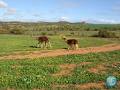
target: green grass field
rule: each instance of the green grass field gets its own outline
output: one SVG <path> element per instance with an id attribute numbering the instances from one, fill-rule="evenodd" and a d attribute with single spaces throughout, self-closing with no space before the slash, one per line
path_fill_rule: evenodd
<path id="1" fill-rule="evenodd" d="M 68 87 L 66 88 L 70 89 L 72 84 L 72 88 L 76 88 L 73 86 L 76 84 L 81 84 L 93 82 L 98 83 L 96 82 L 102 81 L 104 82 L 107 76 L 111 75 L 115 75 L 119 81 L 120 79 L 120 63 L 120 51 L 112 51 L 114 52 L 99 53 L 93 54 L 93 53 L 82 55 L 71 55 L 47 58 L 30 59 L 16 60 L 0 60 L 0 88 L 3 90 L 7 88 L 14 89 L 21 89 L 25 90 L 29 89 L 48 88 L 54 88 L 51 86 L 56 85 L 68 85 Z M 65 69 L 59 66 L 61 65 L 65 66 L 66 64 L 69 68 L 69 65 L 77 65 L 68 73 L 70 74 L 64 75 L 64 72 L 62 76 L 57 75 L 55 76 L 54 74 L 58 73 L 63 70 Z M 95 73 L 91 71 L 88 70 L 91 68 L 96 68 L 96 66 L 98 66 L 100 65 L 106 69 L 102 71 L 102 70 L 98 68 L 98 72 L 100 73 Z M 85 65 L 81 65 L 79 64 L 85 62 L 83 63 L 88 62 L 90 63 Z M 115 90 L 119 90 L 120 88 L 119 86 L 118 86 L 113 89 Z M 95 88 L 93 89 L 91 88 L 91 90 L 92 90 L 102 90 L 98 88 L 96 89 Z M 60 90 L 60 88 L 57 89 Z"/>
<path id="2" fill-rule="evenodd" d="M 39 48 L 35 48 L 31 46 L 36 46 L 37 44 L 37 40 L 36 40 L 33 38 L 29 36 L 21 35 L 0 35 L 0 55 L 5 54 L 9 54 L 13 52 L 22 51 L 29 51 L 38 50 L 42 50 Z M 116 40 L 112 39 L 114 40 L 110 39 L 100 38 L 84 37 L 75 37 L 79 40 L 79 44 L 80 48 L 84 47 L 99 46 L 106 44 L 115 43 L 119 41 L 115 39 Z M 67 47 L 66 43 L 62 40 L 60 36 L 51 36 L 49 37 L 52 45 L 52 48 L 50 49 L 60 49 L 67 48 Z M 71 36 L 70 38 L 72 38 Z"/>
<path id="3" fill-rule="evenodd" d="M 97 53 L 92 53 L 81 55 L 68 55 L 56 57 L 42 58 L 32 59 L 28 59 L 14 60 L 14 57 L 13 60 L 0 60 L 0 90 L 12 89 L 19 90 L 28 90 L 48 88 L 54 90 L 58 89 L 59 90 L 65 90 L 69 89 L 72 90 L 77 89 L 75 85 L 79 85 L 89 83 L 98 83 L 99 81 L 104 82 L 106 78 L 110 75 L 115 75 L 117 78 L 117 80 L 120 80 L 120 58 L 120 51 L 111 51 L 113 52 Z M 11 54 L 14 55 L 14 52 L 20 52 L 24 54 L 25 51 L 29 51 L 42 50 L 41 48 L 35 48 L 32 46 L 36 46 L 37 42 L 35 39 L 29 36 L 25 35 L 0 35 L 0 56 L 5 55 Z M 79 44 L 80 48 L 87 47 L 99 46 L 107 44 L 118 43 L 120 43 L 118 39 L 99 38 L 91 37 L 68 37 L 71 38 L 75 38 L 79 40 Z M 67 46 L 60 36 L 49 36 L 52 46 L 51 50 L 52 49 L 60 49 L 67 48 Z M 91 90 L 100 90 L 99 87 L 95 87 L 97 88 L 91 88 Z M 116 86 L 113 90 L 119 90 L 120 88 L 119 86 Z M 61 85 L 68 86 L 64 88 Z M 57 87 L 53 87 L 55 86 L 59 86 L 59 88 Z"/>

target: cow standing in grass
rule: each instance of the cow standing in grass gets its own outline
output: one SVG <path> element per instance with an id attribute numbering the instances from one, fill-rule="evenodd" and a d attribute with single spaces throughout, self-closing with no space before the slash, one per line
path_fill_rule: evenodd
<path id="1" fill-rule="evenodd" d="M 68 39 L 65 37 L 63 37 L 63 40 L 69 45 L 68 49 L 72 49 L 75 50 L 79 48 L 78 45 L 78 40 L 74 39 Z"/>
<path id="2" fill-rule="evenodd" d="M 51 48 L 51 44 L 48 37 L 46 36 L 39 36 L 41 37 L 37 37 L 38 43 L 37 47 L 46 48 Z"/>

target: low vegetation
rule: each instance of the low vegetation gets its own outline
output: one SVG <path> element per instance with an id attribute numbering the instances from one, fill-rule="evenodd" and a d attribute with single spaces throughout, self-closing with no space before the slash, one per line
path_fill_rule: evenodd
<path id="1" fill-rule="evenodd" d="M 0 61 L 0 89 L 3 90 L 19 89 L 28 90 L 32 89 L 33 90 L 47 88 L 55 90 L 58 89 L 62 90 L 77 89 L 79 90 L 81 86 L 82 85 L 88 89 L 85 90 L 102 90 L 106 88 L 104 83 L 106 79 L 109 75 L 113 75 L 117 77 L 117 80 L 120 80 L 120 51 L 111 51 L 113 52 L 96 53 L 92 53 L 81 55 L 67 55 L 63 56 L 55 57 L 28 59 L 22 59 L 24 58 L 17 60 L 8 60 L 3 59 L 2 61 L 3 57 Z M 48 38 L 52 46 L 52 48 L 47 48 L 50 50 L 60 49 L 64 49 L 68 48 L 68 45 L 70 46 L 71 41 L 68 43 L 68 40 L 73 40 L 76 47 L 82 48 L 85 47 L 90 47 L 99 46 L 107 44 L 120 43 L 120 25 L 118 24 L 109 25 L 107 24 L 94 24 L 80 23 L 58 22 L 50 23 L 46 22 L 38 23 L 33 23 L 13 22 L 0 22 L 0 56 L 6 56 L 10 54 L 14 56 L 15 55 L 17 55 L 16 51 L 17 52 L 22 55 L 28 52 L 25 51 L 34 51 L 39 50 L 37 51 L 43 50 L 43 53 L 45 49 L 41 48 L 37 48 L 38 41 L 35 37 L 41 36 L 42 35 L 46 35 Z M 119 82 L 117 86 L 111 90 L 119 90 L 120 88 Z M 67 38 L 64 43 L 64 40 L 60 36 L 64 36 L 64 34 Z M 93 88 L 89 83 L 92 83 Z"/>
<path id="2" fill-rule="evenodd" d="M 94 37 L 107 38 L 119 38 L 115 32 L 113 32 L 106 30 L 108 31 L 104 30 L 100 30 L 97 34 L 98 35 L 93 35 Z"/>
<path id="3" fill-rule="evenodd" d="M 60 86 L 63 85 L 68 88 L 70 88 L 72 85 L 72 88 L 76 88 L 75 85 L 79 85 L 94 82 L 105 82 L 107 76 L 111 75 L 115 75 L 117 78 L 117 80 L 120 80 L 120 74 L 119 76 L 120 70 L 119 72 L 120 64 L 120 51 L 114 51 L 110 52 L 104 53 L 99 53 L 93 54 L 93 53 L 82 55 L 70 55 L 55 57 L 48 58 L 32 59 L 14 60 L 0 60 L 0 82 L 0 87 L 2 90 L 5 89 L 25 89 L 25 90 L 29 89 L 48 88 L 54 88 L 54 89 L 58 87 L 59 89 L 63 87 Z M 65 71 L 67 67 L 68 69 L 66 70 L 70 70 L 68 74 L 58 75 L 57 74 L 65 69 Z M 100 73 L 90 71 L 93 68 L 97 69 L 98 72 L 102 72 Z M 115 87 L 115 90 L 119 88 L 120 88 L 119 85 Z M 97 87 L 93 87 L 94 89 L 91 90 L 96 90 L 95 88 L 99 89 L 99 87 L 95 86 Z M 99 68 L 99 66 L 103 67 L 104 65 L 104 68 Z M 63 65 L 65 68 L 60 67 Z M 70 65 L 71 67 L 71 68 L 69 67 Z M 105 88 L 105 86 L 102 87 Z"/>
<path id="4" fill-rule="evenodd" d="M 120 36 L 120 25 L 118 24 L 94 24 L 80 23 L 76 23 L 62 22 L 50 23 L 46 22 L 36 23 L 32 23 L 16 22 L 1 22 L 0 25 L 0 33 L 13 34 L 18 34 L 33 35 L 56 35 L 63 34 L 69 36 L 91 36 L 97 34 L 100 30 L 107 31 L 115 31 L 115 33 L 118 33 L 118 31 Z"/>
<path id="5" fill-rule="evenodd" d="M 19 28 L 15 28 L 10 30 L 10 34 L 12 34 L 19 35 L 24 34 L 24 30 L 23 30 Z"/>

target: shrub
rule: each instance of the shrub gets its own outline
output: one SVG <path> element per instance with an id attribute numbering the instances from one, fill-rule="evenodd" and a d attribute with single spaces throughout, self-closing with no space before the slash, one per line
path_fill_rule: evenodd
<path id="1" fill-rule="evenodd" d="M 73 36 L 76 34 L 73 32 L 69 33 Z"/>
<path id="2" fill-rule="evenodd" d="M 47 33 L 46 32 L 42 32 L 41 35 L 46 35 Z"/>
<path id="3" fill-rule="evenodd" d="M 90 28 L 87 28 L 84 30 L 89 31 L 90 31 Z"/>
<path id="4" fill-rule="evenodd" d="M 24 31 L 22 29 L 14 28 L 16 29 L 11 29 L 10 32 L 12 34 L 24 34 Z"/>
<path id="5" fill-rule="evenodd" d="M 95 28 L 94 31 L 98 31 L 100 29 Z"/>
<path id="6" fill-rule="evenodd" d="M 117 38 L 116 34 L 113 32 L 108 31 L 104 30 L 100 30 L 98 33 L 98 37 L 109 38 Z"/>

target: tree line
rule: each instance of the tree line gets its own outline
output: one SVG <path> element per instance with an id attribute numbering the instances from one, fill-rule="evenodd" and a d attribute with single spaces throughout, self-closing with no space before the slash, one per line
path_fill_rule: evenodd
<path id="1" fill-rule="evenodd" d="M 25 34 L 25 32 L 29 32 L 33 31 L 31 32 L 44 31 L 54 31 L 54 33 L 56 32 L 57 34 L 57 31 L 98 31 L 103 30 L 116 31 L 120 31 L 120 25 L 118 24 L 95 24 L 79 23 L 30 23 L 14 22 L 15 23 L 11 22 L 3 22 L 5 23 L 0 23 L 0 34 Z"/>

